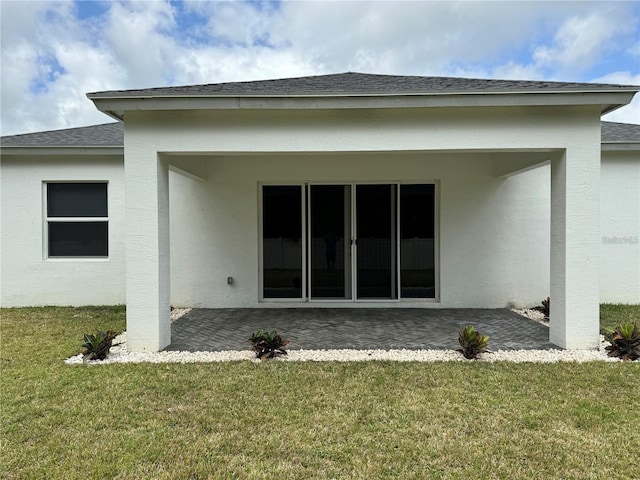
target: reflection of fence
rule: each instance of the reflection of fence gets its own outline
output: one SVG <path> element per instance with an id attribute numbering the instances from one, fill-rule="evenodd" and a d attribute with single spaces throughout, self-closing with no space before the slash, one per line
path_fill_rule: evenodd
<path id="1" fill-rule="evenodd" d="M 279 237 L 281 238 L 272 238 L 264 239 L 263 248 L 263 261 L 264 269 L 297 269 L 301 267 L 301 242 Z"/>
<path id="2" fill-rule="evenodd" d="M 326 255 L 326 244 L 323 238 L 314 238 L 312 244 L 312 268 L 327 268 Z M 334 267 L 340 269 L 344 268 L 344 244 L 339 242 L 336 245 L 335 263 Z"/>
<path id="3" fill-rule="evenodd" d="M 434 269 L 434 240 L 432 239 L 412 238 L 414 239 L 403 239 L 401 242 L 401 269 L 406 270 L 413 270 Z"/>
<path id="4" fill-rule="evenodd" d="M 301 268 L 301 247 L 300 242 L 284 238 L 263 239 L 264 269 L 286 269 Z M 434 243 L 433 239 L 414 238 L 401 240 L 401 269 L 406 270 L 434 269 Z M 358 239 L 358 247 L 362 255 L 361 268 L 373 268 L 380 267 L 380 257 L 390 258 L 390 252 L 391 244 L 390 240 L 378 239 Z M 312 256 L 313 260 L 313 268 L 326 268 L 326 247 L 323 239 L 316 239 L 312 242 L 313 248 Z M 336 246 L 336 268 L 342 268 L 344 264 L 344 245 L 339 242 Z"/>
<path id="5" fill-rule="evenodd" d="M 401 240 L 401 268 L 404 270 L 422 270 L 434 268 L 434 243 L 433 239 L 414 238 Z M 391 263 L 391 254 L 392 242 L 388 239 L 380 239 L 358 238 L 358 253 L 359 257 L 358 264 L 359 268 L 374 270 L 379 269 L 386 269 L 390 267 Z"/>

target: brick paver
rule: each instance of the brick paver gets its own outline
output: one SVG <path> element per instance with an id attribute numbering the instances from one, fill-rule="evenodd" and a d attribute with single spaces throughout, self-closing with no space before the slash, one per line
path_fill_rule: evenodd
<path id="1" fill-rule="evenodd" d="M 459 347 L 457 340 L 458 331 L 462 326 L 471 325 L 490 338 L 489 348 L 493 350 L 506 349 L 546 349 L 553 348 L 548 339 L 548 327 L 520 316 L 506 309 L 375 309 L 295 308 L 291 309 L 266 308 L 262 309 L 194 309 L 186 315 L 172 324 L 172 344 L 165 350 L 201 351 L 242 350 L 248 348 L 248 339 L 257 329 L 276 330 L 291 341 L 289 349 L 416 349 L 454 349 Z"/>

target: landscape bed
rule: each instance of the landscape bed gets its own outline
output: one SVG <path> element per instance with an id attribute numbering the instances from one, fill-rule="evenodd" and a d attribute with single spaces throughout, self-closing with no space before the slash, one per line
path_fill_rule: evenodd
<path id="1" fill-rule="evenodd" d="M 422 350 L 400 349 L 381 350 L 373 349 L 362 350 L 352 349 L 328 349 L 322 350 L 290 349 L 286 356 L 280 356 L 273 361 L 298 362 L 324 362 L 328 361 L 343 362 L 366 361 L 429 362 L 461 362 L 468 361 L 457 350 Z M 107 359 L 85 362 L 82 353 L 66 358 L 65 363 L 72 365 L 102 365 L 114 363 L 185 363 L 247 361 L 259 361 L 254 353 L 248 349 L 240 351 L 201 351 L 197 352 L 175 351 L 149 352 L 129 352 L 126 347 L 126 332 L 116 337 Z M 544 350 L 503 350 L 491 351 L 479 355 L 476 361 L 485 362 L 507 361 L 519 363 L 526 362 L 551 363 L 558 362 L 581 362 L 596 361 L 619 362 L 620 359 L 607 356 L 605 348 L 608 344 L 601 335 L 599 350 L 570 351 L 558 349 Z"/>
<path id="2" fill-rule="evenodd" d="M 487 362 L 247 362 L 172 364 L 115 364 L 105 368 L 79 368 L 63 364 L 63 360 L 77 353 L 83 334 L 100 329 L 124 330 L 124 307 L 107 308 L 34 308 L 1 310 L 2 324 L 0 411 L 2 447 L 0 478 L 298 478 L 389 478 L 630 479 L 636 474 L 640 439 L 640 362 L 535 363 Z M 629 315 L 638 316 L 640 307 L 602 306 L 603 323 Z"/>

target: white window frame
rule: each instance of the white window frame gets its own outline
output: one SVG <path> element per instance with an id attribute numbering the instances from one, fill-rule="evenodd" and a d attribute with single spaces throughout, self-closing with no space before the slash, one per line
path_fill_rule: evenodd
<path id="1" fill-rule="evenodd" d="M 110 210 L 109 205 L 109 181 L 105 180 L 50 180 L 43 181 L 42 188 L 43 222 L 43 256 L 44 260 L 55 261 L 102 261 L 109 260 L 109 256 L 111 243 L 111 229 L 109 228 L 110 220 L 109 214 Z M 107 189 L 107 215 L 103 217 L 49 217 L 48 212 L 48 184 L 105 184 Z M 49 256 L 49 223 L 74 223 L 93 222 L 107 223 L 107 256 Z"/>

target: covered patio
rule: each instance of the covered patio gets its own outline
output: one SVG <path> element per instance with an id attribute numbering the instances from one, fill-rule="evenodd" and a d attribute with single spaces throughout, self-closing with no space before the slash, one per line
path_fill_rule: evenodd
<path id="1" fill-rule="evenodd" d="M 138 353 L 166 349 L 246 349 L 246 340 L 257 328 L 276 329 L 292 340 L 292 348 L 455 348 L 459 328 L 470 323 L 492 338 L 491 348 L 539 348 L 550 343 L 569 350 L 597 349 L 600 251 L 600 116 L 630 102 L 637 88 L 613 85 L 372 75 L 351 73 L 261 81 L 89 93 L 98 109 L 125 123 L 124 178 L 126 205 L 126 283 L 128 348 Z M 549 330 L 498 308 L 510 304 L 525 306 L 546 296 L 553 298 Z M 522 176 L 550 164 L 544 195 L 531 191 Z M 195 311 L 172 326 L 167 315 L 170 304 L 231 309 Z M 538 238 L 527 233 L 532 227 L 542 231 L 550 249 L 538 256 Z M 544 204 L 545 215 L 532 218 L 530 205 Z"/>
<path id="2" fill-rule="evenodd" d="M 360 350 L 387 349 L 459 349 L 457 338 L 459 328 L 471 324 L 482 333 L 490 337 L 489 350 L 545 349 L 558 348 L 549 342 L 549 327 L 504 309 L 417 309 L 381 308 L 347 309 L 325 308 L 206 309 L 198 308 L 191 311 L 171 325 L 172 343 L 164 350 L 173 351 L 210 351 L 243 350 L 248 348 L 248 338 L 258 329 L 278 331 L 283 337 L 291 340 L 289 349 L 355 349 Z"/>

